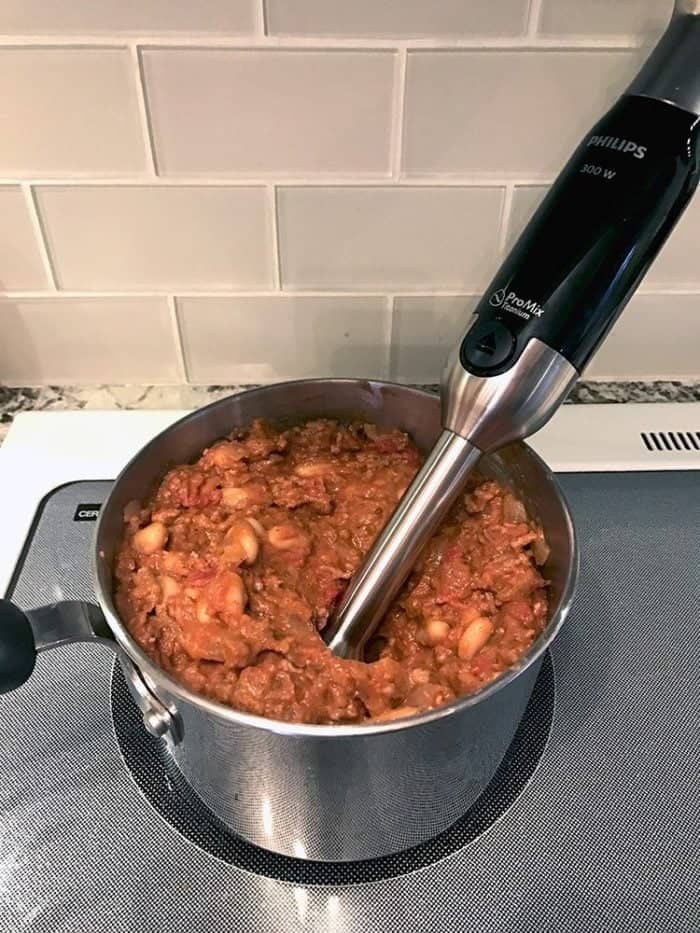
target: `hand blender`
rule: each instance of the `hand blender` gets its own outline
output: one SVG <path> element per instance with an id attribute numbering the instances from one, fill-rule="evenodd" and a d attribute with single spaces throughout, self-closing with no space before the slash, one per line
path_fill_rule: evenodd
<path id="1" fill-rule="evenodd" d="M 556 411 L 622 311 L 687 204 L 698 183 L 698 142 L 700 106 L 700 0 L 676 0 L 673 16 L 660 41 L 627 91 L 582 141 L 485 292 L 459 345 L 450 356 L 442 382 L 443 429 L 437 442 L 348 587 L 326 633 L 327 645 L 340 657 L 362 657 L 364 645 L 412 569 L 420 551 L 446 515 L 480 456 L 538 431 Z"/>

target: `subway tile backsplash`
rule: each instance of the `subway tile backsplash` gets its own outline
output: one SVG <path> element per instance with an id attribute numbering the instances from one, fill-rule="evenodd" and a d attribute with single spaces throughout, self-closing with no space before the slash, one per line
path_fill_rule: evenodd
<path id="1" fill-rule="evenodd" d="M 61 384 L 104 383 L 107 376 L 117 382 L 174 383 L 181 378 L 174 323 L 167 299 L 151 297 L 102 298 L 92 296 L 81 298 L 58 297 L 26 299 L 0 298 L 0 370 L 7 382 L 18 384 L 56 383 Z"/>
<path id="2" fill-rule="evenodd" d="M 0 384 L 38 384 L 55 382 L 242 383 L 321 375 L 389 378 L 404 382 L 434 382 L 483 290 L 579 139 L 625 87 L 671 13 L 672 0 L 433 0 L 150 0 L 5 0 L 0 6 L 0 92 L 3 133 L 0 160 Z M 700 378 L 700 205 L 691 206 L 586 375 L 593 379 Z"/>
<path id="3" fill-rule="evenodd" d="M 438 381 L 451 349 L 464 331 L 478 301 L 478 296 L 397 296 L 394 301 L 390 369 L 391 379 L 400 382 L 434 383 Z"/>
<path id="4" fill-rule="evenodd" d="M 282 187 L 278 193 L 278 222 L 282 286 L 291 289 L 341 288 L 349 290 L 386 288 L 454 288 L 485 285 L 484 274 L 495 263 L 503 192 L 501 188 L 461 187 L 358 186 L 354 187 Z"/>
<path id="5" fill-rule="evenodd" d="M 0 147 L 0 173 L 7 176 L 30 177 L 104 175 L 135 175 L 146 168 L 146 147 L 140 124 L 134 70 L 127 48 L 90 48 L 4 47 L 0 46 L 0 112 L 2 116 L 2 143 Z"/>
<path id="6" fill-rule="evenodd" d="M 673 6 L 673 0 L 542 0 L 539 30 L 542 35 L 563 37 L 582 36 L 649 36 L 661 31 L 669 19 Z"/>
<path id="7" fill-rule="evenodd" d="M 583 132 L 601 117 L 610 101 L 625 88 L 639 63 L 639 54 L 632 51 L 501 51 L 497 53 L 476 50 L 427 52 L 417 50 L 408 53 L 405 111 L 404 168 L 410 175 L 453 174 L 511 178 L 534 178 L 556 174 L 579 142 Z"/>
<path id="8" fill-rule="evenodd" d="M 169 290 L 173 288 L 218 289 L 271 287 L 273 275 L 272 210 L 268 194 L 263 187 L 149 186 L 38 186 L 35 194 L 58 284 L 68 290 L 107 290 L 130 291 L 142 289 Z"/>
<path id="9" fill-rule="evenodd" d="M 17 186 L 0 187 L 0 286 L 1 290 L 26 289 L 45 289 L 48 283 L 32 221 L 33 208 L 29 200 L 30 196 Z"/>
<path id="10" fill-rule="evenodd" d="M 376 37 L 440 37 L 447 40 L 456 37 L 502 37 L 522 35 L 526 29 L 529 0 L 407 0 L 265 0 L 268 28 L 271 35 L 289 36 Z"/>
<path id="11" fill-rule="evenodd" d="M 151 112 L 156 161 L 161 174 L 253 175 L 339 173 L 388 175 L 390 171 L 391 119 L 396 54 L 389 51 L 368 52 L 354 51 L 335 52 L 296 49 L 280 50 L 146 50 L 143 60 L 147 96 Z M 235 114 L 235 119 L 225 120 L 224 114 Z"/>
<path id="12" fill-rule="evenodd" d="M 541 202 L 548 190 L 547 186 L 518 185 L 514 187 L 510 212 L 506 225 L 506 247 L 510 249 L 524 229 L 534 212 Z"/>
<path id="13" fill-rule="evenodd" d="M 250 35 L 256 32 L 256 24 L 260 21 L 259 0 L 2 0 L 0 7 L 0 35 L 21 36 L 41 35 L 58 36 L 104 35 L 109 36 L 154 34 L 164 36 Z"/>
<path id="14" fill-rule="evenodd" d="M 193 297 L 177 299 L 178 315 L 186 349 L 185 355 L 188 377 L 194 383 L 220 383 L 229 380 L 232 369 L 242 382 L 259 383 L 331 373 L 336 376 L 387 378 L 387 340 L 391 316 L 386 301 L 382 296 L 352 296 L 332 297 L 272 295 L 265 297 Z"/>

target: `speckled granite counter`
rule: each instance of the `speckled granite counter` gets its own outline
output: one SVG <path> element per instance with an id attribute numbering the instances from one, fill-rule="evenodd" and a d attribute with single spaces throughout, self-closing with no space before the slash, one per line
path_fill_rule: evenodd
<path id="1" fill-rule="evenodd" d="M 0 443 L 7 432 L 14 416 L 20 412 L 33 410 L 104 409 L 193 409 L 241 390 L 245 386 L 144 386 L 140 385 L 124 386 L 103 385 L 88 387 L 54 386 L 35 388 L 13 388 L 0 386 Z M 683 402 L 700 401 L 700 383 L 667 382 L 645 382 L 605 383 L 581 382 L 574 388 L 569 403 Z"/>

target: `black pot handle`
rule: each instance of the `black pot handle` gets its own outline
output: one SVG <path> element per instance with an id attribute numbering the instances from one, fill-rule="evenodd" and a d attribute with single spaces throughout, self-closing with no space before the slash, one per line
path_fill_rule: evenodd
<path id="1" fill-rule="evenodd" d="M 118 646 L 99 608 L 91 603 L 76 601 L 66 601 L 30 610 L 25 612 L 8 600 L 0 599 L 0 694 L 11 692 L 27 681 L 33 672 L 38 653 L 62 645 L 78 642 L 101 643 L 111 648 L 117 655 L 132 695 L 142 711 L 144 724 L 148 731 L 159 738 L 167 734 L 175 745 L 182 739 L 182 724 L 176 710 L 164 704 L 147 684 L 142 674 Z"/>
<path id="2" fill-rule="evenodd" d="M 0 599 L 0 694 L 11 692 L 26 682 L 33 672 L 38 652 L 64 644 L 79 641 L 100 641 L 116 647 L 109 630 L 99 609 L 90 603 L 75 601 L 67 601 L 31 610 L 25 612 L 8 600 Z"/>
<path id="3" fill-rule="evenodd" d="M 0 693 L 7 693 L 22 685 L 31 675 L 34 669 L 37 651 L 33 630 L 28 616 L 12 603 L 4 599 L 0 601 Z"/>

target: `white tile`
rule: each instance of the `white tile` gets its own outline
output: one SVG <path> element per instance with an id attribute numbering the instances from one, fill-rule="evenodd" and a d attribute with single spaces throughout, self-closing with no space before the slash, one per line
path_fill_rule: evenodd
<path id="1" fill-rule="evenodd" d="M 673 7 L 673 0 L 582 0 L 543 0 L 539 28 L 541 34 L 549 36 L 623 36 L 639 35 L 653 36 L 659 33 L 669 20 Z"/>
<path id="2" fill-rule="evenodd" d="M 278 190 L 279 235 L 283 286 L 297 289 L 334 287 L 352 289 L 375 288 L 452 289 L 485 286 L 494 270 L 503 194 L 501 188 L 423 187 L 339 187 L 291 188 Z"/>
<path id="3" fill-rule="evenodd" d="M 388 350 L 388 312 L 385 299 L 378 297 L 352 297 L 273 296 L 264 297 L 178 298 L 178 310 L 189 381 L 197 383 L 253 383 L 315 376 L 386 377 Z"/>
<path id="4" fill-rule="evenodd" d="M 390 137 L 395 54 L 387 51 L 217 50 L 175 50 L 144 51 L 143 63 L 158 166 L 162 174 L 214 173 L 218 175 L 282 173 L 389 173 Z"/>
<path id="5" fill-rule="evenodd" d="M 597 122 L 636 72 L 640 57 L 639 51 L 461 51 L 429 52 L 415 51 L 408 54 L 403 169 L 408 174 L 452 173 L 486 177 L 551 177 L 561 169 L 585 133 Z"/>
<path id="6" fill-rule="evenodd" d="M 26 200 L 20 187 L 0 187 L 0 291 L 42 289 L 48 286 L 39 251 L 39 247 L 30 218 Z"/>
<path id="7" fill-rule="evenodd" d="M 0 172 L 7 175 L 71 175 L 90 172 L 105 175 L 137 173 L 145 167 L 145 145 L 138 117 L 136 91 L 131 60 L 127 49 L 17 48 L 0 49 L 0 112 L 2 116 L 2 144 L 0 148 Z"/>
<path id="8" fill-rule="evenodd" d="M 528 0 L 429 0 L 321 0 L 266 0 L 268 30 L 270 34 L 305 36 L 413 37 L 464 36 L 512 36 L 524 33 L 528 6 Z"/>
<path id="9" fill-rule="evenodd" d="M 390 377 L 400 382 L 433 384 L 439 383 L 448 355 L 466 329 L 471 315 L 479 299 L 475 296 L 443 297 L 439 296 L 396 297 L 394 301 Z"/>
<path id="10" fill-rule="evenodd" d="M 696 197 L 691 202 L 648 272 L 642 284 L 641 289 L 658 288 L 684 288 L 700 286 L 700 198 Z"/>
<path id="11" fill-rule="evenodd" d="M 272 286 L 272 236 L 268 194 L 263 188 L 107 186 L 64 187 L 37 188 L 37 197 L 59 285 L 67 289 L 112 289 L 121 290 L 189 288 L 244 288 Z"/>
<path id="12" fill-rule="evenodd" d="M 508 224 L 506 243 L 507 248 L 512 247 L 541 202 L 548 189 L 546 186 L 517 186 L 514 192 Z"/>
<path id="13" fill-rule="evenodd" d="M 52 0 L 4 0 L 0 6 L 0 34 L 13 35 L 87 35 L 153 34 L 157 35 L 180 34 L 187 36 L 215 33 L 226 35 L 251 33 L 255 30 L 257 0 L 146 0 Z"/>
<path id="14" fill-rule="evenodd" d="M 609 380 L 700 379 L 700 295 L 652 295 L 636 294 L 593 360 L 585 374 L 587 378 Z"/>
<path id="15" fill-rule="evenodd" d="M 145 383 L 176 382 L 180 380 L 172 322 L 166 300 L 157 298 L 82 298 L 53 298 L 37 299 L 0 299 L 0 383 L 18 384 Z"/>

